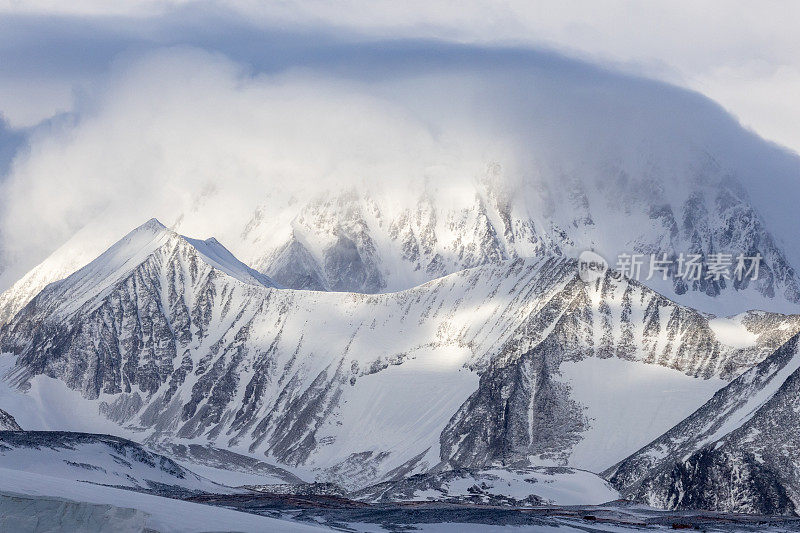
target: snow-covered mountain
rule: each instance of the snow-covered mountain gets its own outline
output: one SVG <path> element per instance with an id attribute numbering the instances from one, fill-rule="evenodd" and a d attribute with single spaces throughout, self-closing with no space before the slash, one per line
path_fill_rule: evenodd
<path id="1" fill-rule="evenodd" d="M 687 416 L 740 373 L 757 364 L 800 328 L 797 317 L 752 312 L 722 320 L 679 305 L 642 285 L 611 272 L 589 285 L 579 279 L 575 261 L 558 256 L 505 260 L 462 271 L 402 292 L 375 295 L 283 289 L 234 259 L 217 242 L 186 239 L 152 220 L 128 235 L 94 261 L 62 281 L 49 285 L 0 330 L 0 348 L 14 365 L 5 380 L 16 388 L 15 406 L 32 403 L 62 383 L 128 435 L 153 443 L 207 442 L 245 454 L 257 454 L 306 476 L 336 482 L 351 489 L 436 468 L 480 468 L 489 464 L 556 464 L 601 471 L 627 456 Z"/>
<path id="2" fill-rule="evenodd" d="M 0 325 L 12 317 L 46 286 L 70 275 L 94 258 L 86 255 L 98 250 L 96 257 L 106 246 L 110 230 L 103 226 L 96 228 L 87 228 L 76 235 L 70 243 L 65 244 L 0 296 Z M 183 237 L 184 241 L 195 249 L 197 253 L 209 264 L 245 282 L 273 285 L 272 281 L 264 275 L 250 268 L 239 261 L 215 239 L 204 241 Z M 154 219 L 140 227 L 138 234 L 132 234 L 127 237 L 132 242 L 126 250 L 132 253 L 148 253 L 147 246 L 159 245 L 157 241 L 148 241 L 150 235 L 158 233 L 165 228 L 161 223 Z M 108 265 L 95 265 L 99 268 L 117 268 L 124 266 L 113 262 L 115 257 L 107 252 Z M 93 276 L 104 274 L 94 271 Z M 124 260 L 136 258 L 125 256 Z M 142 250 L 135 250 L 138 245 Z"/>
<path id="3" fill-rule="evenodd" d="M 291 15 L 291 4 L 257 17 L 202 1 L 199 10 L 158 6 L 143 17 L 104 16 L 8 14 L 29 28 L 58 19 L 86 34 L 125 26 L 125 40 L 94 39 L 24 39 L 20 49 L 42 57 L 57 42 L 68 59 L 38 91 L 49 103 L 33 117 L 0 117 L 0 148 L 0 531 L 28 529 L 166 531 L 456 530 L 471 526 L 588 531 L 681 528 L 723 531 L 800 528 L 800 242 L 797 238 L 800 154 L 771 143 L 705 95 L 647 78 L 640 70 L 588 63 L 525 43 L 470 43 L 431 27 L 409 40 L 384 20 L 364 34 Z M 590 255 L 609 264 L 587 276 L 580 262 Z M 639 274 L 620 272 L 620 258 L 639 259 Z M 67 52 L 93 49 L 85 61 Z M 686 272 L 686 257 L 703 270 Z M 5 93 L 25 85 L 2 82 Z M 707 267 L 721 260 L 716 277 Z"/>
<path id="4" fill-rule="evenodd" d="M 611 176 L 594 181 L 565 176 L 561 181 L 511 185 L 498 168 L 490 167 L 485 177 L 463 190 L 454 191 L 431 184 L 405 204 L 392 194 L 347 192 L 299 206 L 289 228 L 275 226 L 279 218 L 263 216 L 267 208 L 258 211 L 243 232 L 244 244 L 237 244 L 249 262 L 288 287 L 373 293 L 408 288 L 462 269 L 505 260 L 554 254 L 573 256 L 585 249 L 598 250 L 614 266 L 618 253 L 665 254 L 673 260 L 681 253 L 707 256 L 719 252 L 764 257 L 758 280 L 750 283 L 727 280 L 686 281 L 678 277 L 674 266 L 670 274 L 671 282 L 658 287 L 671 296 L 702 294 L 715 298 L 721 294 L 733 310 L 737 299 L 800 303 L 798 275 L 735 179 L 706 160 L 694 168 L 681 170 L 687 174 L 676 179 L 679 192 L 668 190 L 659 178 L 626 175 L 625 169 L 606 169 Z M 267 245 L 263 236 L 287 235 L 278 245 Z"/>
<path id="5" fill-rule="evenodd" d="M 252 213 L 235 213 L 224 232 L 224 240 L 243 261 L 287 288 L 374 293 L 408 289 L 466 268 L 516 259 L 557 255 L 572 257 L 589 248 L 601 253 L 614 268 L 619 253 L 664 255 L 673 261 L 682 254 L 700 254 L 705 262 L 713 253 L 762 257 L 758 280 L 712 279 L 687 280 L 680 276 L 674 263 L 665 282 L 657 275 L 644 283 L 680 303 L 726 316 L 754 308 L 795 313 L 800 307 L 800 277 L 786 242 L 775 236 L 733 173 L 719 165 L 710 156 L 699 151 L 688 164 L 665 170 L 661 166 L 614 162 L 579 166 L 569 171 L 542 166 L 537 176 L 521 180 L 497 163 L 488 164 L 484 174 L 473 180 L 411 180 L 404 191 L 366 186 L 358 189 L 325 190 L 301 199 L 287 192 L 270 191 Z M 113 214 L 102 214 L 0 295 L 0 323 L 8 320 L 49 283 L 62 279 L 94 259 L 124 231 L 126 221 Z M 175 232 L 203 225 L 204 211 L 199 208 L 192 211 L 169 213 Z M 650 274 L 644 265 L 642 280 Z"/>
<path id="6" fill-rule="evenodd" d="M 765 514 L 796 514 L 800 506 L 800 472 L 796 460 L 800 449 L 800 337 L 795 335 L 766 359 L 715 394 L 713 398 L 681 423 L 606 473 L 626 496 L 660 507 L 672 509 L 708 509 Z"/>

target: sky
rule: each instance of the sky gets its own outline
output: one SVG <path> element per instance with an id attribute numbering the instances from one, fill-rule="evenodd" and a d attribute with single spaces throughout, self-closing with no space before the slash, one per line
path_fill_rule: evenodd
<path id="1" fill-rule="evenodd" d="M 0 0 L 1 59 L 0 111 L 12 126 L 29 126 L 59 110 L 72 109 L 76 92 L 107 66 L 107 62 L 116 54 L 158 44 L 188 42 L 214 47 L 234 46 L 232 35 L 223 35 L 226 26 L 258 31 L 282 30 L 307 33 L 312 37 L 336 34 L 356 39 L 435 39 L 449 42 L 545 48 L 697 90 L 717 101 L 761 136 L 800 151 L 800 41 L 795 21 L 800 20 L 800 3 L 787 0 L 744 1 L 728 0 L 639 2 L 614 0 L 564 1 L 386 1 L 346 0 L 341 2 L 299 1 L 260 2 L 236 0 L 228 2 L 152 1 L 40 1 Z"/>
<path id="2" fill-rule="evenodd" d="M 177 205 L 184 214 L 205 209 L 192 228 L 196 236 L 235 234 L 263 194 L 285 194 L 286 200 L 323 184 L 352 184 L 357 176 L 381 176 L 381 185 L 403 184 L 411 178 L 470 176 L 493 160 L 504 160 L 509 171 L 530 176 L 531 159 L 566 161 L 614 154 L 632 162 L 643 144 L 658 145 L 662 157 L 679 166 L 677 151 L 692 146 L 711 147 L 753 183 L 770 175 L 771 186 L 751 188 L 754 201 L 787 236 L 793 229 L 794 196 L 785 193 L 786 180 L 797 179 L 797 160 L 784 157 L 783 148 L 800 153 L 800 38 L 792 23 L 800 18 L 800 3 L 782 2 L 429 2 L 344 1 L 340 2 L 103 2 L 91 0 L 67 2 L 0 0 L 0 270 L 0 288 L 24 273 L 96 216 L 113 211 L 121 233 L 153 215 L 169 219 Z M 737 120 L 756 135 L 777 143 L 775 151 L 738 130 Z M 210 199 L 225 207 L 208 216 Z"/>

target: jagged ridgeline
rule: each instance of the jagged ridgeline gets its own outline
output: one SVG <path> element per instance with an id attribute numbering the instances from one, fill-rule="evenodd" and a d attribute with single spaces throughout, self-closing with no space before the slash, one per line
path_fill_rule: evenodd
<path id="1" fill-rule="evenodd" d="M 518 259 L 556 255 L 573 256 L 586 249 L 600 250 L 613 267 L 618 253 L 653 255 L 675 260 L 682 254 L 695 254 L 707 258 L 718 253 L 762 258 L 757 278 L 684 279 L 673 262 L 667 281 L 656 286 L 661 293 L 681 303 L 727 315 L 753 309 L 792 310 L 800 304 L 800 281 L 789 249 L 775 236 L 736 178 L 707 155 L 696 154 L 689 167 L 678 166 L 668 176 L 661 173 L 635 175 L 626 167 L 580 169 L 590 175 L 605 176 L 594 181 L 571 175 L 540 181 L 532 179 L 519 184 L 492 165 L 481 179 L 459 184 L 458 194 L 433 182 L 402 192 L 365 189 L 326 191 L 302 200 L 279 195 L 254 211 L 241 226 L 228 230 L 226 243 L 246 263 L 286 288 L 375 294 L 408 289 L 461 270 Z M 101 219 L 85 227 L 0 296 L 0 323 L 7 321 L 47 285 L 69 275 L 92 260 L 124 232 L 107 234 L 105 227 L 120 227 L 116 221 Z M 191 213 L 175 213 L 179 225 L 190 226 Z"/>
<path id="2" fill-rule="evenodd" d="M 610 272 L 588 285 L 578 277 L 575 262 L 558 255 L 502 260 L 452 274 L 405 291 L 374 295 L 288 289 L 241 263 L 217 241 L 186 238 L 150 220 L 76 273 L 46 287 L 0 330 L 0 348 L 16 361 L 6 380 L 31 396 L 62 384 L 126 434 L 155 445 L 205 442 L 288 466 L 308 469 L 319 479 L 352 489 L 413 474 L 450 467 L 478 469 L 491 465 L 563 465 L 598 472 L 618 462 L 688 416 L 720 388 L 769 356 L 800 327 L 797 317 L 752 311 L 724 321 L 679 305 L 640 284 Z"/>

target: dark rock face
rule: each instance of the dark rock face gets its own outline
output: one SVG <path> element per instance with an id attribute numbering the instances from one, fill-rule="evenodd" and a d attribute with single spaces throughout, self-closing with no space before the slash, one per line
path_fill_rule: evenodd
<path id="1" fill-rule="evenodd" d="M 289 241 L 256 263 L 258 267 L 269 274 L 272 279 L 288 288 L 369 293 L 379 293 L 387 287 L 383 276 L 377 248 L 369 229 L 368 219 L 374 206 L 361 202 L 351 190 L 331 199 L 313 201 L 302 207 L 293 225 L 292 235 Z M 325 242 L 324 247 L 311 249 L 305 244 L 307 236 L 314 242 Z"/>
<path id="2" fill-rule="evenodd" d="M 455 466 L 484 465 L 500 460 L 504 464 L 524 464 L 528 456 L 537 455 L 543 458 L 565 461 L 575 443 L 580 440 L 580 433 L 589 426 L 581 407 L 570 398 L 568 386 L 553 380 L 558 364 L 553 355 L 560 353 L 560 349 L 549 338 L 508 366 L 490 366 L 481 376 L 479 387 L 455 415 L 441 435 L 441 452 L 443 460 Z"/>
<path id="3" fill-rule="evenodd" d="M 357 292 L 375 293 L 379 292 L 386 286 L 375 263 L 368 252 L 374 250 L 367 240 L 367 253 L 362 258 L 362 252 L 353 240 L 340 233 L 334 245 L 325 251 L 324 263 L 325 271 L 333 274 L 333 281 L 330 285 L 330 290 L 337 291 L 349 291 L 349 287 L 359 287 L 363 289 Z"/>
<path id="4" fill-rule="evenodd" d="M 661 437 L 605 473 L 623 495 L 657 506 L 672 509 L 705 509 L 766 514 L 797 514 L 800 489 L 800 472 L 795 461 L 800 451 L 800 356 L 798 352 L 799 336 L 795 335 L 768 358 L 721 390 L 705 405 Z"/>
<path id="5" fill-rule="evenodd" d="M 22 431 L 22 429 L 16 421 L 13 416 L 0 408 L 0 431 Z"/>
<path id="6" fill-rule="evenodd" d="M 314 258 L 304 245 L 293 237 L 283 248 L 278 251 L 269 269 L 269 276 L 282 285 L 288 287 L 301 290 L 328 290 L 328 286 L 325 280 L 324 273 L 319 268 Z"/>
<path id="7" fill-rule="evenodd" d="M 779 514 L 796 514 L 795 504 L 790 497 L 790 491 L 781 480 L 782 476 L 761 463 L 752 453 L 737 451 L 703 448 L 681 463 L 677 464 L 669 474 L 667 485 L 667 508 L 672 509 L 690 509 L 772 515 Z"/>

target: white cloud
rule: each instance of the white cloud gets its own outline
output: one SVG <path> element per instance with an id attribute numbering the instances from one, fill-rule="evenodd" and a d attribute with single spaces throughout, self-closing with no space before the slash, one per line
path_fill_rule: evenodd
<path id="1" fill-rule="evenodd" d="M 522 2 L 296 2 L 138 2 L 17 2 L 0 1 L 0 112 L 13 127 L 27 127 L 56 116 L 33 130 L 29 152 L 21 152 L 4 185 L 0 250 L 15 257 L 18 270 L 45 255 L 99 211 L 113 210 L 124 229 L 152 215 L 170 221 L 178 212 L 199 213 L 185 231 L 202 235 L 241 231 L 242 221 L 271 189 L 286 189 L 286 197 L 327 184 L 350 184 L 362 181 L 396 184 L 432 176 L 471 179 L 495 158 L 522 177 L 535 159 L 568 160 L 605 152 L 632 161 L 660 142 L 660 152 L 711 147 L 733 166 L 772 183 L 772 187 L 753 187 L 754 198 L 777 213 L 776 224 L 797 199 L 784 193 L 798 179 L 794 167 L 769 168 L 746 158 L 761 149 L 708 102 L 683 92 L 609 74 L 533 49 L 543 46 L 629 72 L 645 74 L 704 91 L 761 134 L 800 150 L 796 125 L 800 115 L 800 34 L 794 30 L 800 4 L 777 2 L 632 3 L 619 1 L 538 3 Z"/>
<path id="2" fill-rule="evenodd" d="M 239 233 L 257 206 L 271 196 L 278 203 L 328 190 L 357 186 L 395 187 L 398 193 L 433 174 L 471 178 L 483 169 L 493 142 L 472 143 L 471 130 L 434 132 L 426 120 L 361 83 L 301 72 L 254 76 L 228 59 L 193 49 L 170 49 L 119 65 L 76 119 L 41 129 L 31 138 L 29 150 L 19 156 L 1 191 L 5 203 L 2 215 L 3 248 L 29 268 L 33 259 L 53 249 L 98 213 L 112 212 L 120 235 L 152 215 L 172 224 L 180 214 L 188 218 L 181 227 L 190 234 L 226 236 Z"/>
<path id="3" fill-rule="evenodd" d="M 0 12 L 15 13 L 28 13 L 50 15 L 55 14 L 75 16 L 144 16 L 163 13 L 178 6 L 189 4 L 192 0 L 134 0 L 107 2 L 100 0 L 73 0 L 66 2 L 55 0 L 0 0 Z"/>
<path id="4" fill-rule="evenodd" d="M 692 85 L 700 91 L 711 96 L 729 110 L 733 111 L 743 124 L 765 137 L 791 148 L 800 153 L 800 93 L 800 65 L 776 65 L 763 63 L 751 66 L 725 66 L 716 68 L 705 74 L 698 75 Z"/>
<path id="5" fill-rule="evenodd" d="M 800 113 L 800 92 L 796 82 L 800 68 L 800 33 L 796 30 L 800 16 L 800 2 L 774 0 L 762 2 L 718 0 L 708 1 L 631 2 L 624 0 L 589 0 L 557 2 L 510 1 L 500 4 L 492 1 L 462 2 L 364 2 L 351 0 L 347 6 L 322 2 L 281 4 L 282 9 L 264 8 L 257 2 L 237 2 L 239 8 L 266 21 L 302 24 L 314 20 L 375 36 L 394 35 L 404 37 L 441 38 L 463 42 L 520 44 L 524 46 L 548 46 L 575 56 L 655 77 L 700 91 L 716 100 L 760 134 L 800 152 L 800 140 L 796 127 Z"/>
<path id="6" fill-rule="evenodd" d="M 680 180 L 700 153 L 708 153 L 753 186 L 750 192 L 772 222 L 792 225 L 793 195 L 787 193 L 787 180 L 798 179 L 797 166 L 739 128 L 733 120 L 703 97 L 653 82 L 617 75 L 549 55 L 518 56 L 512 52 L 462 49 L 456 54 L 431 47 L 423 50 L 430 61 L 441 55 L 452 64 L 406 69 L 406 57 L 361 59 L 360 69 L 341 71 L 322 65 L 258 74 L 223 56 L 194 49 L 168 49 L 117 62 L 110 74 L 84 95 L 77 114 L 37 129 L 4 182 L 0 248 L 16 258 L 18 275 L 99 214 L 113 212 L 114 235 L 119 235 L 152 215 L 171 225 L 183 214 L 181 231 L 198 236 L 216 235 L 224 242 L 234 242 L 258 205 L 280 206 L 297 198 L 353 186 L 418 192 L 424 180 L 450 180 L 454 191 L 482 175 L 491 161 L 501 161 L 509 186 L 572 175 L 585 179 L 609 179 L 590 174 L 600 168 L 621 164 L 633 177 L 657 170 L 664 173 L 664 189 L 680 191 Z"/>

